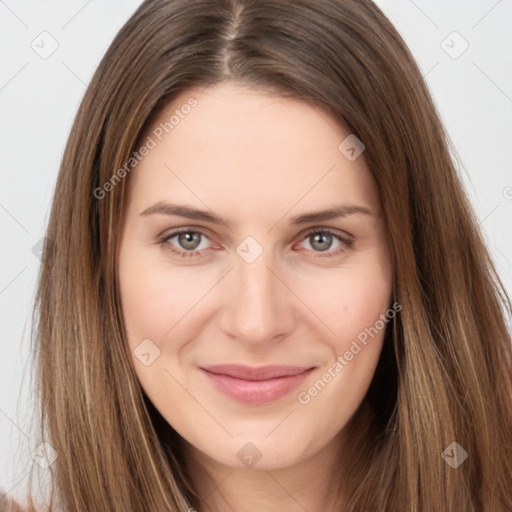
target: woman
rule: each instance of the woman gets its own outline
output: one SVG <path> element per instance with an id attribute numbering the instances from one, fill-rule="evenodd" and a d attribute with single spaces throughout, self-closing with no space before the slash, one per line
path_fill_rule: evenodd
<path id="1" fill-rule="evenodd" d="M 43 437 L 58 456 L 51 463 L 58 509 L 70 511 L 165 511 L 276 510 L 493 512 L 511 510 L 512 348 L 504 317 L 512 312 L 450 158 L 449 142 L 415 61 L 395 29 L 372 1 L 167 0 L 144 2 L 115 38 L 94 76 L 78 112 L 64 156 L 51 213 L 38 292 L 36 342 Z"/>

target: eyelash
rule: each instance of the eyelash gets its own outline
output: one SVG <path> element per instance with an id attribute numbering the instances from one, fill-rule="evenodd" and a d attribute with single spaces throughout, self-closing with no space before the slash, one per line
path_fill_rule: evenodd
<path id="1" fill-rule="evenodd" d="M 166 250 L 181 258 L 192 258 L 198 255 L 203 250 L 184 251 L 186 250 L 181 251 L 168 242 L 169 240 L 182 233 L 194 233 L 199 234 L 207 238 L 209 238 L 206 234 L 200 230 L 196 229 L 182 228 L 159 238 L 158 243 Z M 320 251 L 315 251 L 317 254 L 312 257 L 334 257 L 339 255 L 351 248 L 353 244 L 353 240 L 344 237 L 338 233 L 327 228 L 320 229 L 318 228 L 313 228 L 306 233 L 301 239 L 300 241 L 306 240 L 306 239 L 315 234 L 327 234 L 339 240 L 342 244 L 338 249 L 333 252 L 327 251 L 324 253 Z"/>

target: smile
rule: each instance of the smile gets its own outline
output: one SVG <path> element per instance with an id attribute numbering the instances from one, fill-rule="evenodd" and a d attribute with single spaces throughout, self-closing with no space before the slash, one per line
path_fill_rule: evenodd
<path id="1" fill-rule="evenodd" d="M 205 368 L 200 369 L 213 384 L 218 391 L 231 398 L 246 404 L 259 404 L 273 402 L 284 396 L 300 385 L 310 374 L 315 368 L 285 367 L 281 366 L 256 368 L 228 365 Z"/>

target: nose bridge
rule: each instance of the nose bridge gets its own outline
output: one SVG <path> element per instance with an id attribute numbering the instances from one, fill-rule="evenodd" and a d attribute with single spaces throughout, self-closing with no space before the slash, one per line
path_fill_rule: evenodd
<path id="1" fill-rule="evenodd" d="M 238 261 L 235 267 L 235 274 L 238 282 L 237 285 L 239 293 L 239 299 L 249 304 L 259 305 L 271 303 L 276 292 L 276 276 L 268 269 L 273 267 L 269 257 L 260 256 L 257 261 L 250 264 L 241 260 Z"/>
<path id="2" fill-rule="evenodd" d="M 236 247 L 235 272 L 236 278 L 239 282 L 244 293 L 254 291 L 248 296 L 266 294 L 275 286 L 275 278 L 268 267 L 272 268 L 275 263 L 275 255 L 270 247 L 269 241 L 263 241 L 265 246 L 252 236 L 248 236 Z"/>
<path id="3" fill-rule="evenodd" d="M 236 286 L 237 290 L 235 294 L 237 296 L 238 310 L 246 309 L 252 314 L 268 314 L 279 293 L 275 275 L 268 269 L 272 267 L 273 259 L 272 255 L 265 251 L 254 261 L 249 263 L 242 258 L 239 259 L 235 265 Z"/>
<path id="4" fill-rule="evenodd" d="M 286 287 L 276 276 L 274 254 L 267 250 L 258 251 L 253 241 L 248 241 L 248 245 L 241 244 L 237 249 L 237 253 L 232 274 L 233 279 L 228 302 L 229 319 L 228 323 L 231 334 L 244 339 L 247 342 L 259 342 L 268 340 L 290 329 L 291 310 L 292 306 L 287 299 Z"/>

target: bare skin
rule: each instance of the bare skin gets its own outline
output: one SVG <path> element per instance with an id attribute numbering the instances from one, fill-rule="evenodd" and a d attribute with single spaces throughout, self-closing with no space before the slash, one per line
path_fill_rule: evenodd
<path id="1" fill-rule="evenodd" d="M 350 134 L 324 111 L 300 101 L 271 96 L 226 82 L 207 88 L 184 91 L 167 106 L 146 134 L 158 142 L 130 175 L 128 205 L 118 260 L 122 303 L 130 349 L 135 351 L 144 339 L 152 354 L 161 351 L 151 364 L 145 366 L 134 353 L 133 364 L 142 387 L 161 414 L 186 441 L 186 463 L 201 499 L 200 512 L 332 511 L 332 486 L 343 464 L 344 428 L 359 406 L 371 382 L 382 347 L 384 327 L 348 360 L 344 357 L 360 334 L 377 322 L 391 306 L 392 266 L 390 251 L 376 187 L 362 156 L 351 162 L 337 147 Z M 219 391 L 200 367 L 229 363 L 251 366 L 286 365 L 314 368 L 299 386 L 278 399 L 261 403 L 243 403 Z M 172 203 L 203 210 L 225 219 L 228 225 L 163 213 L 141 214 L 158 203 Z M 198 102 L 160 142 L 152 133 L 191 97 Z M 341 217 L 293 224 L 291 218 L 340 206 L 349 207 Z M 316 393 L 308 391 L 320 378 L 324 383 Z M 345 358 L 342 370 L 333 366 L 340 355 Z M 172 233 L 179 228 L 187 228 L 188 238 Z M 255 458 L 262 457 L 249 468 L 247 456 Z M 205 476 L 205 470 L 215 483 L 215 489 Z M 196 251 L 192 257 L 177 254 Z M 249 263 L 246 256 L 258 256 Z"/>

